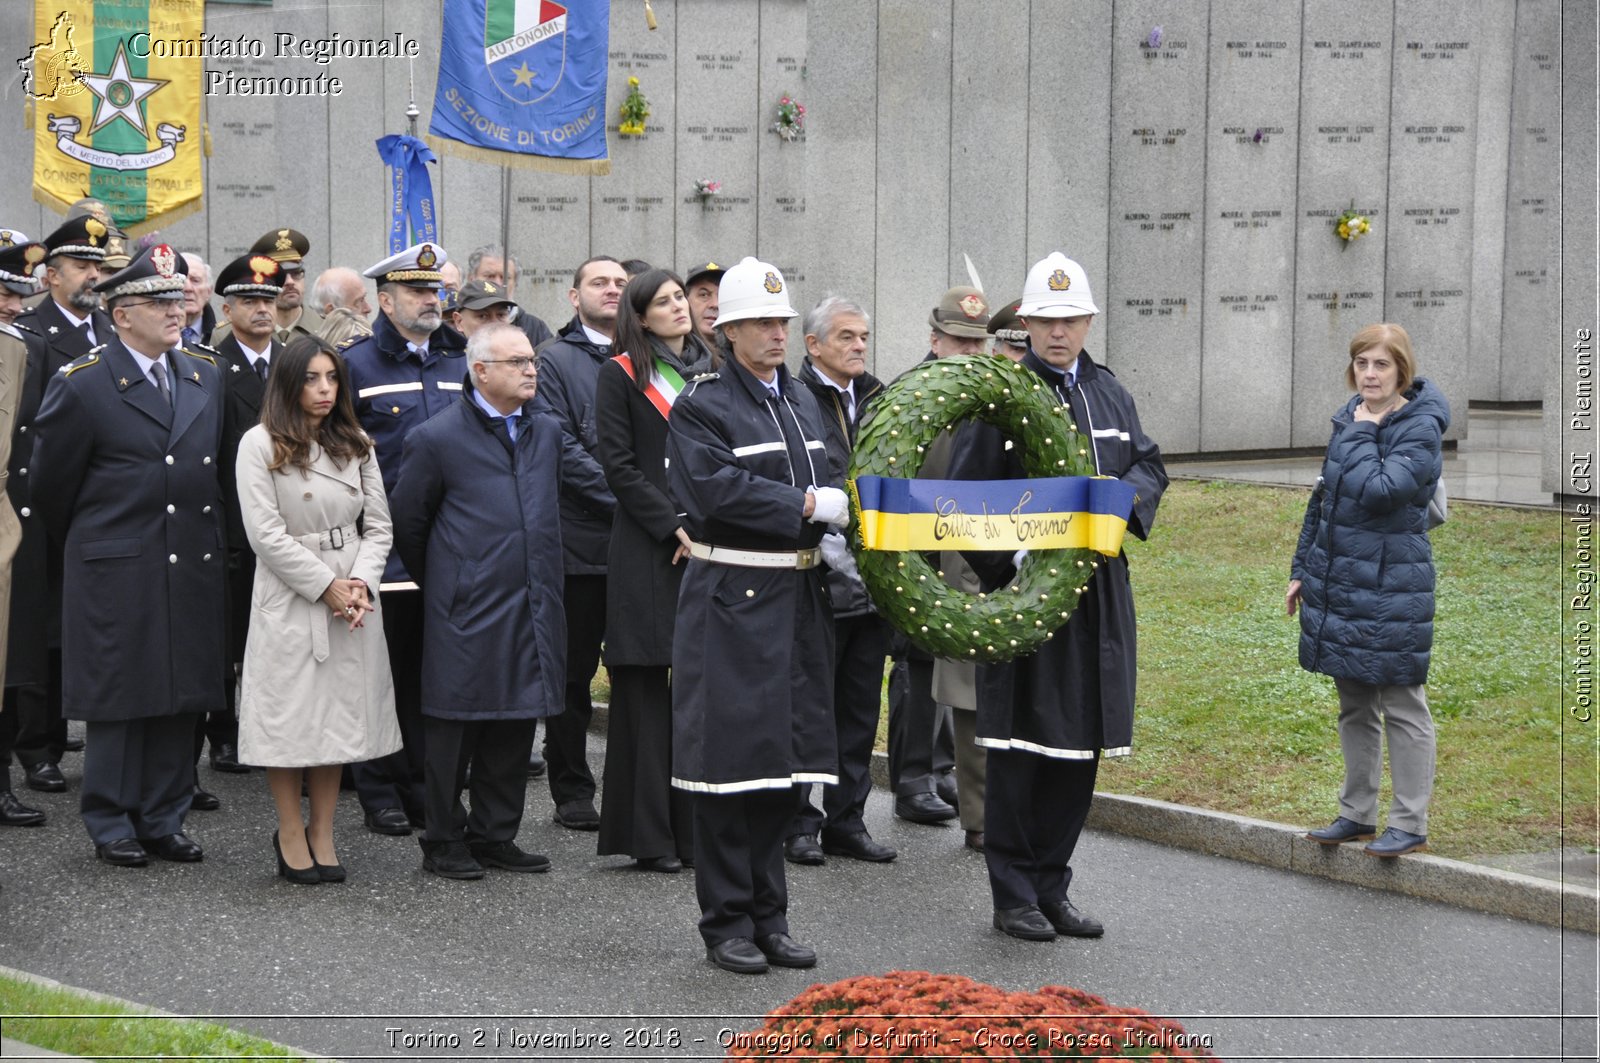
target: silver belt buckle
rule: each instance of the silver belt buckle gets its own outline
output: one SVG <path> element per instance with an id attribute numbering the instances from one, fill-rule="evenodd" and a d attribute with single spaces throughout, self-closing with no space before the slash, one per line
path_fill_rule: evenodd
<path id="1" fill-rule="evenodd" d="M 339 550 L 344 548 L 345 542 L 342 526 L 330 530 L 328 534 L 329 549 Z"/>

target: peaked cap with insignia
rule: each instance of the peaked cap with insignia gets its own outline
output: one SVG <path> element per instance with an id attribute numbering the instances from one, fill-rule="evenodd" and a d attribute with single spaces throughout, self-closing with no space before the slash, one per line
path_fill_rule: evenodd
<path id="1" fill-rule="evenodd" d="M 215 293 L 223 297 L 244 295 L 276 297 L 282 290 L 282 268 L 277 260 L 263 253 L 249 253 L 235 259 L 221 270 L 215 283 Z"/>
<path id="2" fill-rule="evenodd" d="M 62 256 L 103 263 L 106 257 L 111 227 L 90 214 L 83 214 L 67 220 L 43 240 L 47 253 L 47 260 Z"/>
<path id="3" fill-rule="evenodd" d="M 302 233 L 289 227 L 273 230 L 259 238 L 249 249 L 250 254 L 268 256 L 278 263 L 283 273 L 304 272 L 303 259 L 310 249 L 310 240 Z"/>
<path id="4" fill-rule="evenodd" d="M 425 242 L 410 247 L 375 264 L 364 271 L 363 276 L 377 280 L 378 284 L 394 283 L 413 287 L 437 290 L 443 288 L 443 276 L 439 268 L 449 260 L 444 248 Z"/>
<path id="5" fill-rule="evenodd" d="M 102 294 L 108 302 L 123 297 L 141 295 L 160 300 L 178 300 L 183 299 L 187 267 L 180 254 L 167 244 L 156 244 L 145 249 L 125 268 L 96 284 L 94 290 Z"/>
<path id="6" fill-rule="evenodd" d="M 34 269 L 46 259 L 46 248 L 42 243 L 31 241 L 23 234 L 15 230 L 0 228 L 0 285 L 13 293 L 26 296 L 34 294 L 39 290 L 34 278 Z"/>
<path id="7" fill-rule="evenodd" d="M 464 284 L 455 295 L 450 309 L 464 309 L 478 311 L 499 305 L 514 305 L 514 301 L 503 286 L 480 279 L 475 279 Z"/>

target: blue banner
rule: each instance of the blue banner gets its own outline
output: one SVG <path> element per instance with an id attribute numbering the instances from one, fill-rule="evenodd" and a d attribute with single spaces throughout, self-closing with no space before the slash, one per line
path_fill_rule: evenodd
<path id="1" fill-rule="evenodd" d="M 997 481 L 955 481 L 861 476 L 852 482 L 859 509 L 861 542 L 868 549 L 898 551 L 947 550 L 1090 549 L 1109 556 L 1118 554 L 1137 493 L 1132 485 L 1111 477 L 1038 478 Z"/>
<path id="2" fill-rule="evenodd" d="M 416 243 L 424 242 L 437 243 L 436 212 L 427 164 L 436 161 L 437 157 L 421 139 L 407 135 L 390 135 L 379 139 L 376 144 L 380 157 L 390 170 L 391 223 L 388 242 L 390 254 L 395 254 Z"/>
<path id="3" fill-rule="evenodd" d="M 428 142 L 437 150 L 495 164 L 593 174 L 607 174 L 606 98 L 609 3 L 605 0 L 583 0 L 566 5 L 550 0 L 445 0 L 440 64 Z"/>

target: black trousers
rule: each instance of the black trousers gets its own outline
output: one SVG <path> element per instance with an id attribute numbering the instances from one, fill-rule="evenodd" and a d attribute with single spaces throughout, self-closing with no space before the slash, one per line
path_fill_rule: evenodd
<path id="1" fill-rule="evenodd" d="M 604 771 L 605 797 L 601 810 L 598 849 L 599 855 L 628 855 L 640 860 L 668 856 L 692 857 L 693 817 L 690 793 L 671 787 L 672 713 L 669 667 L 612 666 L 608 670 L 612 684 Z"/>
<path id="2" fill-rule="evenodd" d="M 17 761 L 25 766 L 37 763 L 59 764 L 68 734 L 67 723 L 62 713 L 62 654 L 59 646 L 49 649 L 47 680 L 45 684 L 10 687 L 5 689 L 3 713 L 16 715 L 16 734 L 14 748 Z"/>
<path id="3" fill-rule="evenodd" d="M 824 788 L 821 813 L 810 801 L 811 784 L 798 786 L 797 808 L 787 834 L 848 834 L 864 831 L 863 812 L 871 787 L 870 765 L 881 707 L 883 678 L 890 637 L 889 627 L 876 613 L 835 619 L 834 719 L 838 750 L 838 785 Z"/>
<path id="4" fill-rule="evenodd" d="M 79 810 L 92 841 L 98 845 L 125 838 L 156 839 L 180 832 L 190 807 L 193 789 L 192 735 L 196 724 L 192 713 L 121 721 L 87 722 L 83 786 Z"/>
<path id="5" fill-rule="evenodd" d="M 195 742 L 195 759 L 198 766 L 204 744 L 208 741 L 214 754 L 220 745 L 238 745 L 237 702 L 239 667 L 243 662 L 247 639 L 256 560 L 252 551 L 230 549 L 225 588 L 225 615 L 229 652 L 223 669 L 224 707 L 205 714 L 197 723 Z"/>
<path id="6" fill-rule="evenodd" d="M 563 713 L 546 719 L 544 755 L 548 765 L 548 778 L 553 801 L 558 806 L 575 801 L 591 801 L 597 788 L 586 757 L 586 737 L 594 713 L 589 689 L 599 667 L 605 625 L 606 575 L 567 574 L 564 581 L 564 609 L 567 628 L 567 672 Z"/>
<path id="7" fill-rule="evenodd" d="M 536 719 L 486 720 L 465 720 L 423 717 L 425 736 L 426 826 L 423 837 L 427 841 L 511 841 L 516 837 L 525 807 L 528 759 L 536 728 Z M 468 789 L 471 807 L 469 814 L 459 800 L 464 787 Z"/>
<path id="8" fill-rule="evenodd" d="M 995 908 L 1011 908 L 1066 898 L 1072 875 L 1070 861 L 1092 802 L 1099 758 L 1083 760 L 1060 759 L 1026 752 L 989 748 L 987 752 L 985 815 L 985 853 Z"/>
<path id="9" fill-rule="evenodd" d="M 891 787 L 896 796 L 935 792 L 937 775 L 946 773 L 954 769 L 953 722 L 948 708 L 937 705 L 932 696 L 933 664 L 931 659 L 896 657 L 890 673 L 889 703 L 888 756 Z"/>
<path id="10" fill-rule="evenodd" d="M 423 599 L 420 591 L 382 591 L 379 602 L 393 681 L 397 716 L 404 748 L 382 758 L 351 765 L 352 779 L 364 810 L 371 813 L 384 808 L 402 808 L 413 821 L 421 821 L 426 806 L 424 753 L 425 737 L 421 707 L 421 687 L 423 644 Z"/>
<path id="11" fill-rule="evenodd" d="M 793 812 L 794 796 L 788 788 L 759 790 L 735 794 L 694 794 L 695 888 L 702 913 L 698 927 L 708 947 L 736 937 L 754 938 L 787 931 L 787 892 L 783 854 L 785 831 Z"/>

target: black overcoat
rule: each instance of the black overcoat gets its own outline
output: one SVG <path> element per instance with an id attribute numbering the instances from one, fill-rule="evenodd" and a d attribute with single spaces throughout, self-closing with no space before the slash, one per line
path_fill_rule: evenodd
<path id="1" fill-rule="evenodd" d="M 213 357 L 180 350 L 170 352 L 172 405 L 166 403 L 118 338 L 109 341 L 49 380 L 38 420 L 32 476 L 35 505 L 63 547 L 63 712 L 68 718 L 105 722 L 214 710 L 223 704 L 225 559 L 221 468 L 224 384 Z"/>
<path id="2" fill-rule="evenodd" d="M 733 793 L 813 782 L 837 783 L 837 746 L 833 720 L 833 625 L 822 570 L 741 567 L 690 559 L 680 587 L 672 662 L 673 722 L 673 786 L 698 792 Z M 778 368 L 782 400 L 771 400 L 764 385 L 731 358 L 719 373 L 698 379 L 677 399 L 669 423 L 668 482 L 692 538 L 709 545 L 779 553 L 816 547 L 826 527 L 803 518 L 805 488 L 827 484 L 828 468 L 821 415 L 811 394 Z"/>
<path id="3" fill-rule="evenodd" d="M 12 567 L 8 646 L 4 676 L 5 686 L 41 684 L 48 680 L 48 647 L 60 644 L 60 558 L 52 556 L 41 517 L 36 512 L 32 500 L 34 427 L 48 375 L 49 350 L 43 339 L 24 325 L 15 326 L 26 348 L 24 379 L 19 399 L 5 491 L 20 520 L 22 536 Z"/>
<path id="4" fill-rule="evenodd" d="M 572 574 L 605 574 L 612 520 L 616 504 L 597 456 L 598 434 L 595 411 L 598 370 L 613 354 L 611 347 L 593 344 L 576 316 L 560 334 L 540 347 L 540 378 L 536 404 L 554 415 L 562 431 L 563 456 L 560 507 L 566 572 Z"/>
<path id="5" fill-rule="evenodd" d="M 477 407 L 469 379 L 460 401 L 411 431 L 405 439 L 400 478 L 390 498 L 396 551 L 424 595 L 422 713 L 449 719 L 525 719 L 554 715 L 562 711 L 566 660 L 561 531 L 557 505 L 561 459 L 561 431 L 555 419 L 529 403 L 524 406 L 518 438 L 513 446 L 503 427 Z"/>
<path id="6" fill-rule="evenodd" d="M 608 666 L 666 667 L 670 665 L 679 590 L 687 559 L 673 565 L 672 557 L 679 544 L 675 532 L 683 523 L 669 494 L 666 463 L 668 421 L 636 385 L 616 358 L 602 364 L 596 384 L 595 409 L 598 457 L 616 502 L 607 561 L 605 660 Z M 682 362 L 665 350 L 653 352 L 668 359 L 685 380 L 690 374 Z"/>
<path id="7" fill-rule="evenodd" d="M 1126 555 L 1103 558 L 1066 625 L 1030 655 L 1003 665 L 978 665 L 978 743 L 991 748 L 1012 749 L 1063 759 L 1126 755 L 1131 749 L 1137 668 L 1135 609 Z M 1070 408 L 1073 422 L 1088 441 L 1098 473 L 1122 479 L 1137 489 L 1137 498 L 1127 530 L 1141 539 L 1147 538 L 1168 479 L 1157 446 L 1143 432 L 1132 397 L 1108 370 L 1079 354 L 1077 384 L 1068 391 L 1061 374 L 1029 353 L 1021 363 L 1040 377 L 1057 400 Z M 1007 448 L 999 431 L 986 423 L 973 423 L 958 432 L 951 461 L 950 479 L 1010 479 L 1026 477 L 1016 450 Z M 1008 556 L 976 552 L 965 555 L 983 580 L 985 591 L 1006 584 L 1013 573 Z"/>

